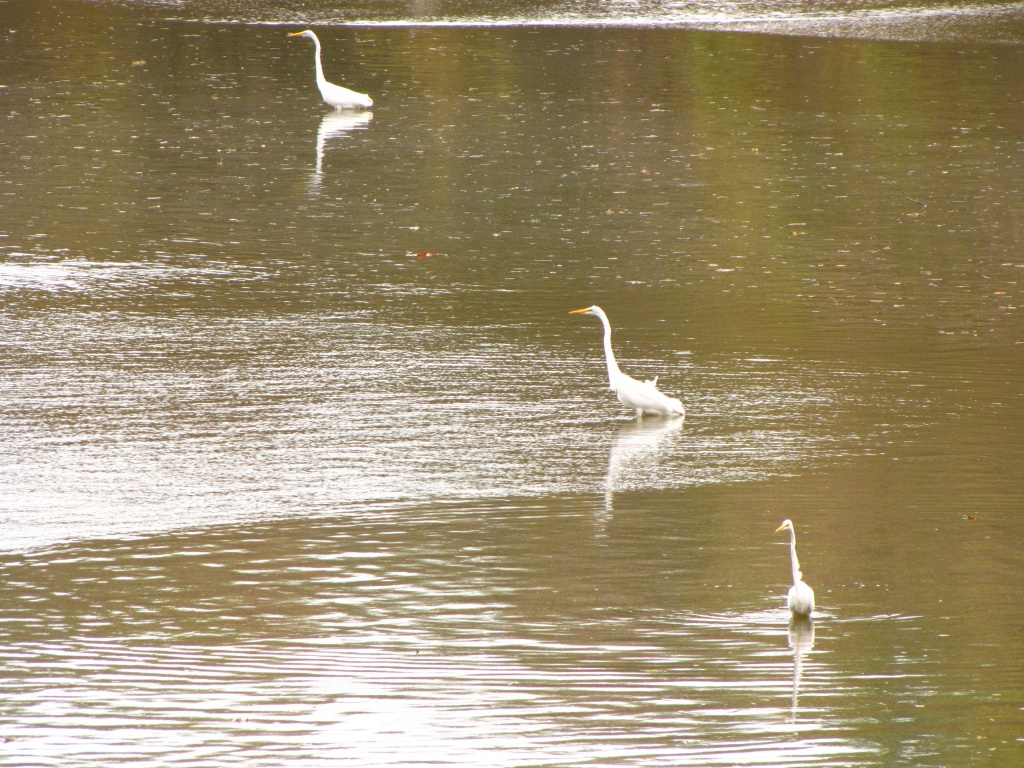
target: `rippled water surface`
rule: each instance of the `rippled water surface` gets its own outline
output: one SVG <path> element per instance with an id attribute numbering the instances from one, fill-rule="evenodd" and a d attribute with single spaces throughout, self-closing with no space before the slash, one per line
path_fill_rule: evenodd
<path id="1" fill-rule="evenodd" d="M 977 0 L 973 2 L 924 2 L 912 0 L 873 0 L 854 2 L 843 0 L 683 0 L 662 3 L 657 0 L 617 0 L 605 1 L 553 0 L 547 3 L 530 0 L 417 0 L 410 2 L 379 2 L 356 0 L 342 4 L 315 0 L 298 4 L 248 0 L 120 0 L 122 5 L 151 7 L 174 18 L 219 23 L 290 24 L 297 23 L 412 26 L 510 26 L 521 28 L 537 26 L 580 27 L 666 27 L 868 39 L 947 40 L 982 39 L 991 42 L 1023 42 L 1021 20 L 1024 4 L 1007 0 Z"/>
<path id="2" fill-rule="evenodd" d="M 1018 5 L 816 4 L 354 5 L 196 2 L 0 2 L 0 488 L 0 765 L 528 765 L 1017 766 L 1024 755 L 1024 490 L 1021 181 L 1024 177 L 1024 15 Z M 596 303 L 608 312 L 621 368 L 684 400 L 686 420 L 636 419 L 607 391 L 599 322 L 567 312 Z M 325 110 L 313 84 L 312 44 L 285 35 L 310 23 L 321 33 L 327 77 L 374 96 L 372 113 Z M 795 520 L 803 572 L 819 599 L 814 624 L 790 624 L 784 602 L 791 575 L 785 537 L 772 533 L 785 517 Z"/>

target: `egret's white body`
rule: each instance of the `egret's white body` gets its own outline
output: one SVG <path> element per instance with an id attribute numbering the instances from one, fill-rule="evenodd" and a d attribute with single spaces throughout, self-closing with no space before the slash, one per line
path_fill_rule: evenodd
<path id="1" fill-rule="evenodd" d="M 604 349 L 610 389 L 615 392 L 620 402 L 635 410 L 637 418 L 647 415 L 668 417 L 685 416 L 684 406 L 679 399 L 669 397 L 656 388 L 657 378 L 645 381 L 639 381 L 621 372 L 614 357 L 611 345 L 611 328 L 607 316 L 601 308 L 595 305 L 587 308 L 571 311 L 570 314 L 592 314 L 600 319 L 604 328 Z"/>
<path id="2" fill-rule="evenodd" d="M 333 84 L 327 81 L 324 75 L 321 60 L 321 44 L 315 33 L 309 30 L 293 33 L 287 37 L 305 37 L 313 40 L 315 47 L 315 60 L 316 82 L 324 102 L 337 110 L 367 108 L 373 107 L 373 101 L 368 95 L 356 92 L 344 87 Z"/>
<path id="3" fill-rule="evenodd" d="M 776 529 L 776 533 L 789 530 L 791 539 L 790 543 L 793 584 L 788 593 L 788 608 L 795 617 L 809 617 L 814 610 L 814 593 L 812 588 L 802 580 L 803 578 L 796 552 L 795 539 L 795 530 L 791 521 L 787 519 Z"/>

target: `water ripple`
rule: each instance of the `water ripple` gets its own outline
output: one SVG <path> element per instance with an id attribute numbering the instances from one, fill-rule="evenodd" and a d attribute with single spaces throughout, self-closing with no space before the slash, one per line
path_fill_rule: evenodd
<path id="1" fill-rule="evenodd" d="M 149 4 L 167 9 L 179 18 L 215 23 L 344 25 L 372 27 L 678 27 L 696 29 L 878 39 L 935 40 L 977 35 L 980 39 L 1020 41 L 1020 30 L 1006 29 L 1024 13 L 1024 4 L 1006 1 L 937 4 L 891 0 L 869 3 L 811 2 L 807 0 L 723 2 L 719 0 L 683 0 L 665 3 L 648 0 L 620 0 L 616 2 L 555 2 L 538 9 L 534 3 L 425 3 L 398 10 L 360 3 L 349 4 L 345 9 L 308 7 L 297 15 L 291 8 L 271 2 L 211 4 L 202 0 L 170 3 L 165 0 L 148 0 Z"/>

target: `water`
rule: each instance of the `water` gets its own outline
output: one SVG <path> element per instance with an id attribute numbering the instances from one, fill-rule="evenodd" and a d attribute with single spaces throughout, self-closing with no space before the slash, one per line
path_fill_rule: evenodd
<path id="1" fill-rule="evenodd" d="M 663 27 L 873 39 L 1021 42 L 1021 3 L 1002 0 L 981 0 L 977 2 L 924 3 L 911 0 L 881 0 L 859 4 L 834 0 L 742 0 L 724 3 L 720 0 L 688 0 L 668 3 L 649 0 L 623 0 L 585 3 L 569 0 L 546 2 L 478 0 L 454 2 L 442 0 L 418 0 L 406 3 L 348 2 L 343 6 L 322 0 L 303 3 L 301 8 L 257 0 L 193 0 L 183 3 L 172 0 L 120 0 L 121 6 L 150 6 L 166 17 L 211 23 L 306 24 L 417 27 L 588 27 Z"/>
<path id="2" fill-rule="evenodd" d="M 322 108 L 312 80 L 312 45 L 284 34 L 340 13 L 313 3 L 302 12 L 263 3 L 1 4 L 0 97 L 6 106 L 0 150 L 0 484 L 0 615 L 4 664 L 0 764 L 13 765 L 1018 765 L 1024 736 L 1021 354 L 1022 23 L 1018 6 L 782 8 L 767 22 L 756 6 L 727 6 L 709 30 L 704 6 L 350 8 L 351 26 L 320 26 L 328 77 L 374 96 L 373 113 L 337 116 Z M 635 420 L 605 388 L 599 323 L 567 312 L 597 302 L 610 314 L 620 366 L 685 401 L 686 421 Z M 796 521 L 803 571 L 819 597 L 815 625 L 790 627 L 784 606 L 789 568 L 784 538 L 771 533 L 786 516 Z"/>

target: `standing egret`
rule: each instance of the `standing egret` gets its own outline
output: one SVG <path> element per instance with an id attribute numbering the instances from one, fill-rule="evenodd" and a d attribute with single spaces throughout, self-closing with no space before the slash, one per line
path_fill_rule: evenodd
<path id="1" fill-rule="evenodd" d="M 814 608 L 814 590 L 802 580 L 803 576 L 799 564 L 796 552 L 795 539 L 795 530 L 791 521 L 787 519 L 776 529 L 776 533 L 789 530 L 791 539 L 790 546 L 793 584 L 788 593 L 788 607 L 794 617 L 809 617 Z"/>
<path id="2" fill-rule="evenodd" d="M 600 319 L 604 327 L 604 348 L 610 389 L 615 392 L 620 402 L 629 407 L 635 409 L 637 418 L 641 419 L 645 415 L 672 417 L 685 415 L 684 407 L 679 399 L 669 397 L 656 388 L 657 378 L 641 382 L 621 372 L 616 362 L 611 345 L 611 328 L 607 316 L 601 308 L 595 305 L 590 307 L 571 311 L 570 314 L 592 314 Z"/>
<path id="3" fill-rule="evenodd" d="M 364 108 L 371 108 L 374 101 L 366 94 L 358 93 L 347 88 L 330 83 L 325 79 L 321 61 L 321 44 L 315 33 L 309 30 L 293 33 L 287 37 L 305 37 L 313 40 L 315 47 L 315 59 L 316 81 L 324 102 L 337 110 Z"/>

